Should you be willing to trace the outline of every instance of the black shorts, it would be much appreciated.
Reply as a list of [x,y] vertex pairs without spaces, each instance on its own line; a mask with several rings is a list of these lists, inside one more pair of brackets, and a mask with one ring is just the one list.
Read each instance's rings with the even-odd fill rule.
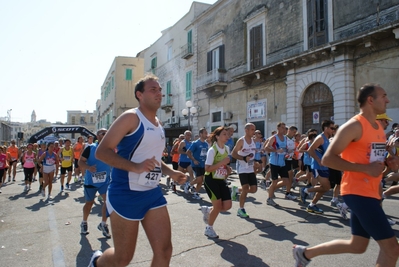
[[187,169],[191,164],[191,162],[179,162],[179,166],[184,169]]
[[224,179],[213,179],[211,174],[207,175],[205,175],[205,177],[204,186],[209,197],[211,201],[217,200],[221,199],[222,201],[231,200],[231,195],[230,190],[227,185],[227,184]]
[[307,171],[312,172],[312,170],[311,165],[307,165],[303,164],[302,167],[302,171],[306,171],[305,172]]
[[75,158],[74,161],[74,166],[75,168],[79,168],[78,161],[80,160]]
[[282,178],[288,178],[288,171],[286,167],[284,166],[279,166],[271,164],[270,163],[271,175],[272,180],[276,180],[280,177],[279,176]]
[[299,167],[298,160],[293,159],[291,160],[285,160],[285,166],[288,172],[289,171],[299,168],[297,167]]
[[257,179],[255,173],[239,173],[239,176],[240,182],[242,186],[247,184],[251,186],[256,185],[257,185]]
[[9,164],[10,167],[12,167],[14,163],[17,163],[17,160],[13,160],[15,161],[10,161]]
[[172,162],[172,166],[173,170],[178,170],[178,162]]
[[195,177],[199,177],[204,176],[205,172],[205,168],[201,167],[192,167],[193,170],[195,174]]
[[39,165],[39,163],[37,163],[36,166],[36,168],[39,173],[39,178],[43,178],[43,173],[39,170],[41,169]]
[[0,169],[0,183],[2,180],[2,178],[6,170],[5,167],[4,169]]
[[332,188],[336,185],[340,185],[341,183],[342,177],[342,173],[341,171],[329,168],[329,179],[331,187]]
[[72,172],[72,165],[69,167],[65,167],[65,168],[61,166],[61,175],[65,175],[67,171],[70,172]]

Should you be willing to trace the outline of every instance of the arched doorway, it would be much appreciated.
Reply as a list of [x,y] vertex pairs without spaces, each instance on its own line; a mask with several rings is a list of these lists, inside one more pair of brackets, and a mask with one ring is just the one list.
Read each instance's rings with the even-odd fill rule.
[[[333,118],[334,114],[333,96],[331,91],[328,86],[323,83],[316,83],[307,88],[303,96],[302,106],[303,110],[303,132],[305,132],[310,128],[314,128],[321,132],[321,125],[323,120],[330,120]],[[318,113],[318,122],[315,121],[313,117]]]

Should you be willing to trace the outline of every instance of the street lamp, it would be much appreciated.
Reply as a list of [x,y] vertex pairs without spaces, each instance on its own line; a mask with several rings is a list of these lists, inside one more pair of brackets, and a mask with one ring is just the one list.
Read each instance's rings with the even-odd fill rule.
[[192,131],[191,130],[190,122],[191,118],[191,115],[197,113],[197,108],[193,106],[192,102],[191,101],[187,101],[185,104],[186,106],[187,107],[182,110],[182,115],[184,116],[188,116],[188,130]]

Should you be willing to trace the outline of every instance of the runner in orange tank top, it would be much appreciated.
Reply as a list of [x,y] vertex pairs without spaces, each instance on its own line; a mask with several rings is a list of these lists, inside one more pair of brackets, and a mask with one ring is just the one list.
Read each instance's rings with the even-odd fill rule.
[[[341,184],[341,193],[345,202],[351,208],[351,230],[352,234],[350,240],[335,240],[308,248],[295,244],[293,251],[297,266],[307,266],[312,258],[322,255],[348,253],[362,253],[366,251],[371,236],[377,242],[380,248],[380,252],[376,262],[376,266],[395,266],[399,255],[399,245],[392,229],[380,204],[379,186],[381,182],[382,172],[385,166],[384,162],[385,146],[385,134],[380,124],[376,120],[376,115],[385,113],[388,100],[386,92],[381,86],[374,84],[366,84],[359,90],[357,98],[360,105],[360,113],[344,124],[339,130],[327,150],[322,160],[322,164],[334,169],[344,171],[344,175]],[[393,157],[390,165],[399,163],[398,157]],[[369,265],[371,263],[363,263]]]
[[[81,177],[79,176],[81,173],[78,163],[80,156],[83,150],[83,138],[81,135],[79,138],[78,136],[77,143],[73,146],[74,158],[74,169],[75,183],[78,179],[81,180]],[[67,184],[67,189],[69,189],[69,184]]]

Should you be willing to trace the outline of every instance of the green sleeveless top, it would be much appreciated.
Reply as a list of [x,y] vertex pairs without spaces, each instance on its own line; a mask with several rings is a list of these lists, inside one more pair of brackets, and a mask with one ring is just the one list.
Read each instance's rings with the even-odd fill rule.
[[[217,144],[215,143],[212,147],[215,151],[215,155],[214,159],[213,164],[214,165],[223,160],[224,158],[228,157],[227,147],[225,144],[225,152],[222,154],[220,154],[217,147],[216,146]],[[212,177],[215,179],[225,179],[227,175],[227,166],[223,165],[216,170],[212,172]],[[209,172],[205,172],[205,175],[209,175],[211,173]]]

